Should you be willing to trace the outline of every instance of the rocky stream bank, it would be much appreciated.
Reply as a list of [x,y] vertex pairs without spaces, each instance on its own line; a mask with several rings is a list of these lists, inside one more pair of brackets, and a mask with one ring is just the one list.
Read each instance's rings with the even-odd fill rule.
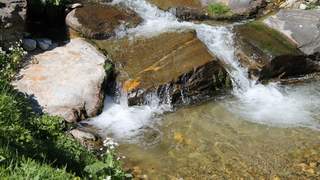
[[[199,36],[201,28],[209,26],[225,26],[231,29],[235,50],[234,54],[237,58],[241,68],[245,69],[247,79],[256,83],[267,83],[271,81],[286,83],[312,81],[319,77],[320,67],[320,11],[317,7],[317,2],[297,2],[293,3],[261,0],[232,1],[190,0],[186,1],[174,0],[151,0],[145,1],[158,8],[170,18],[168,29],[154,35],[146,36],[139,34],[139,29],[149,25],[146,16],[124,2],[116,3],[105,2],[77,1],[70,5],[63,11],[65,23],[62,27],[52,28],[58,30],[63,29],[64,38],[44,35],[47,33],[40,33],[28,32],[31,25],[39,22],[27,17],[27,1],[22,0],[18,2],[6,1],[0,4],[0,25],[1,29],[0,44],[3,48],[9,48],[10,42],[23,38],[23,46],[29,53],[25,61],[25,65],[12,83],[18,90],[28,95],[33,101],[36,109],[49,114],[61,116],[68,122],[74,123],[95,117],[101,113],[106,95],[125,97],[129,106],[142,105],[148,104],[148,97],[153,94],[160,99],[159,104],[169,104],[174,107],[204,102],[217,97],[222,94],[229,94],[238,82],[232,74],[234,67],[227,63],[221,54],[213,52],[203,38]],[[92,141],[97,141],[96,135],[92,136],[83,128],[70,133],[81,141],[86,138]]]

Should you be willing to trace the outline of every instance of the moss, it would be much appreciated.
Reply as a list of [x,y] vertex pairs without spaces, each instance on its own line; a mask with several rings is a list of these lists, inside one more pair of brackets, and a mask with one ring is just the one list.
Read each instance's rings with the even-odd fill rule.
[[219,15],[228,14],[226,13],[230,12],[230,8],[227,6],[221,3],[212,3],[214,4],[209,4],[207,8],[207,11],[212,15]]
[[257,21],[255,21],[238,27],[241,35],[245,38],[247,42],[273,57],[276,56],[287,54],[300,54],[300,52],[294,44],[290,40],[280,33],[266,26],[261,22]]

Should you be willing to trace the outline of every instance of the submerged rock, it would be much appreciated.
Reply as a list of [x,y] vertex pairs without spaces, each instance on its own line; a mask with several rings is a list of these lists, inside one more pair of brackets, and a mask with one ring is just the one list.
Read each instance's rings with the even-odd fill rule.
[[[218,19],[233,20],[238,19],[242,19],[256,16],[261,8],[266,7],[266,2],[263,0],[246,0],[242,1],[232,0],[148,0],[153,4],[154,4],[161,9],[165,10],[169,10],[179,18],[185,20],[195,20]],[[214,8],[210,8],[211,5]],[[212,9],[216,9],[216,11]]]
[[228,75],[224,69],[219,63],[218,59],[210,54],[207,49],[197,37],[194,31],[180,32],[163,33],[158,36],[149,38],[138,37],[131,40],[127,39],[114,40],[96,41],[97,46],[109,53],[116,66],[115,68],[118,74],[117,81],[123,91],[128,94],[129,105],[143,104],[147,99],[147,95],[151,93],[156,93],[164,102],[172,101],[173,104],[187,103],[191,103],[212,97],[222,89],[225,89],[230,83]]
[[66,20],[66,24],[71,28],[79,32],[84,36],[88,38],[99,39],[107,39],[115,34],[115,30],[121,26],[128,28],[134,27],[138,25],[142,20],[134,11],[118,6],[103,5],[99,4],[100,5],[87,5],[81,8],[77,8],[73,10],[67,15]]
[[259,22],[255,22],[235,27],[236,37],[236,43],[238,48],[237,55],[240,59],[242,65],[248,68],[251,78],[255,78],[263,80],[274,78],[288,78],[300,76],[315,72],[320,71],[319,61],[316,56],[311,56],[305,55],[298,49],[294,43],[280,33],[270,28]]
[[264,23],[268,26],[280,32],[286,36],[294,42],[298,47],[302,51],[306,54],[309,55],[320,52],[320,10],[280,10],[275,16],[271,16],[264,20]]
[[32,57],[36,63],[34,64],[30,64],[21,70],[19,79],[13,83],[16,88],[21,91],[32,97],[37,101],[38,105],[42,107],[44,112],[46,112],[52,115],[57,115],[62,117],[69,122],[73,122],[97,115],[102,106],[103,100],[103,96],[102,85],[106,77],[106,74],[104,69],[105,57],[95,49],[92,45],[81,39],[73,39],[65,45],[43,53],[38,54]]

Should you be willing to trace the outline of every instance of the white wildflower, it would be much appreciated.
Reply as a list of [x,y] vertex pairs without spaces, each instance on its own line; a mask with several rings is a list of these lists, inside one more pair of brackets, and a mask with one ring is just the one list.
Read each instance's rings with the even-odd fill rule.
[[111,176],[107,176],[104,180],[111,180]]

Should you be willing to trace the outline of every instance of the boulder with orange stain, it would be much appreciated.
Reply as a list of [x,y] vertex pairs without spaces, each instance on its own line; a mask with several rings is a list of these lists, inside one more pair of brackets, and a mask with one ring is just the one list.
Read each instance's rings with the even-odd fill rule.
[[105,60],[106,58],[91,45],[84,40],[80,39],[73,39],[65,45],[43,53],[34,56],[33,59],[38,62],[35,64],[30,64],[21,70],[20,75],[22,77],[12,84],[20,91],[32,96],[46,113],[63,117],[67,121],[72,122],[97,115],[102,106],[103,98],[102,84],[106,78],[106,74],[104,68]]
[[228,75],[215,56],[211,55],[206,47],[197,37],[195,31],[185,31],[183,32],[177,32],[163,33],[157,36],[151,37],[136,37],[132,39],[125,38],[114,40],[99,40],[95,41],[98,47],[108,52],[115,65],[115,69],[118,75],[117,80],[118,84],[122,84],[123,91],[128,93],[129,105],[134,105],[146,103],[146,95],[152,93],[158,95],[162,100],[169,96],[172,104],[191,103],[207,99],[214,96],[221,90],[226,89],[228,82]]

